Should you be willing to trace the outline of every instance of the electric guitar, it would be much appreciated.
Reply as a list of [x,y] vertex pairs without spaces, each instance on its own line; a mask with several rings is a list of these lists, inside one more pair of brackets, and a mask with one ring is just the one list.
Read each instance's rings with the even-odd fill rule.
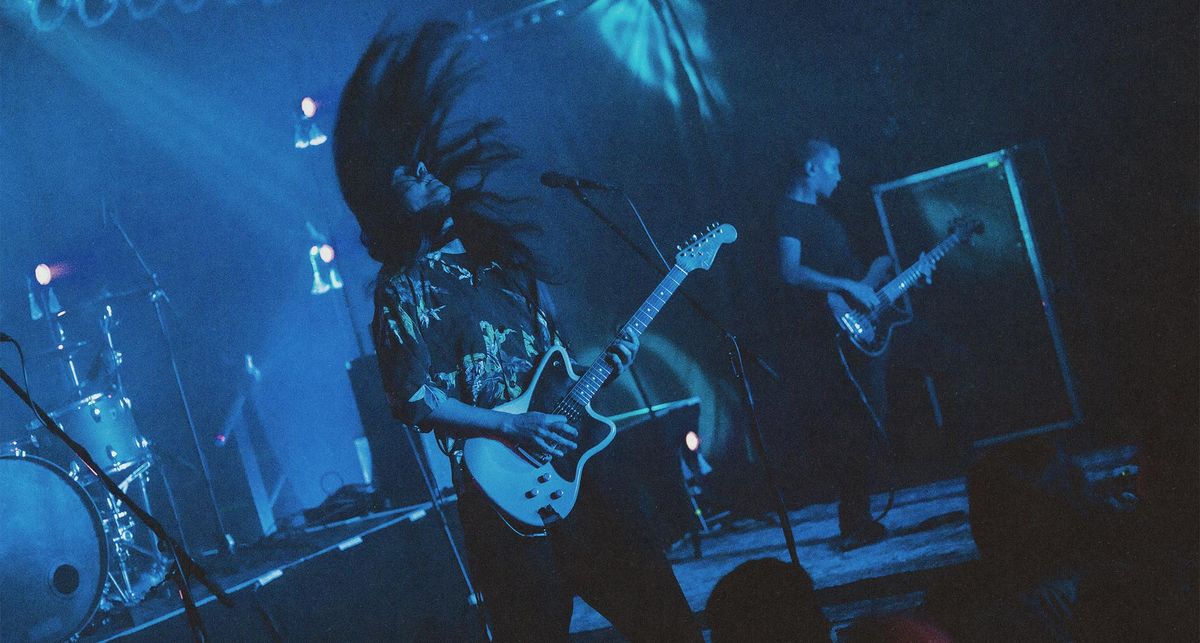
[[[463,460],[468,472],[509,525],[519,532],[544,529],[548,525],[567,516],[576,504],[584,467],[588,460],[610,444],[616,433],[615,423],[593,411],[589,403],[613,371],[603,353],[580,375],[575,373],[566,349],[555,345],[540,359],[528,388],[522,395],[493,409],[504,413],[519,414],[532,411],[563,415],[579,431],[578,448],[560,457],[532,453],[523,447],[501,440],[488,437],[467,438],[463,443]],[[734,226],[713,224],[699,237],[693,235],[690,242],[676,254],[674,266],[621,329],[635,336],[640,336],[692,269],[709,269],[719,249],[738,238]]]
[[962,243],[968,243],[972,235],[982,233],[984,227],[980,221],[961,217],[954,220],[947,237],[927,252],[922,253],[913,264],[876,292],[880,304],[871,310],[861,310],[854,307],[840,294],[833,292],[827,293],[827,303],[839,329],[859,351],[871,357],[881,355],[887,347],[894,329],[911,321],[911,312],[901,309],[895,305],[903,294],[923,280],[928,284],[936,264],[952,249]]

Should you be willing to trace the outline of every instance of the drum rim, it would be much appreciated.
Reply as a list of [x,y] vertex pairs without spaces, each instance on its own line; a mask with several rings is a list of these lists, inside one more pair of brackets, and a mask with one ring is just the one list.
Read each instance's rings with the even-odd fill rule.
[[111,391],[99,391],[64,404],[47,413],[52,418],[57,420],[61,416],[96,404],[106,399],[113,399],[118,406],[124,406],[128,404],[128,399],[120,396],[115,392]]
[[93,620],[103,599],[108,577],[110,558],[108,535],[104,528],[98,508],[81,483],[71,477],[67,471],[53,462],[34,455],[26,455],[0,454],[0,460],[32,461],[36,465],[44,466],[67,483],[84,502],[85,508],[89,509],[94,532],[98,539],[99,549],[100,573],[91,606],[80,623],[74,626],[67,639],[79,633]]

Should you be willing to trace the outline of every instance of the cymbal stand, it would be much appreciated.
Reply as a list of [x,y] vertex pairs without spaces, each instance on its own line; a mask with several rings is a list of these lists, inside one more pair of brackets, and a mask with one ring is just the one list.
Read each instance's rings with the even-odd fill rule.
[[202,448],[198,431],[182,379],[173,340],[164,310],[164,304],[170,305],[169,297],[159,282],[157,275],[148,265],[114,212],[109,214],[109,219],[120,234],[136,259],[151,285],[150,299],[154,306],[161,334],[167,347],[167,354],[174,378],[175,384],[192,438],[194,449],[199,462],[210,502],[214,512],[221,539],[225,544],[232,544],[232,539],[225,525],[225,521],[214,491],[210,469]]

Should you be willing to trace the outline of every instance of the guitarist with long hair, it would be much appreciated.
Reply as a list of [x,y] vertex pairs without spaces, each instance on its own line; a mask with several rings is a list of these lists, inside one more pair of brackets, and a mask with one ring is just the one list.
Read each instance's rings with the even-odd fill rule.
[[[500,120],[486,120],[449,133],[444,130],[453,102],[466,88],[468,76],[461,68],[463,34],[451,24],[430,23],[411,38],[382,30],[374,39],[343,91],[333,142],[336,169],[344,197],[361,225],[363,245],[382,266],[377,279],[373,335],[384,385],[394,416],[417,431],[434,431],[456,465],[460,465],[462,441],[483,437],[518,446],[532,458],[556,458],[576,450],[580,434],[564,415],[538,412],[504,413],[491,409],[520,397],[543,353],[563,344],[544,282],[545,267],[517,235],[530,229],[498,218],[517,203],[483,188],[490,171],[517,154],[497,137]],[[574,595],[582,596],[631,641],[701,641],[690,609],[661,550],[619,510],[621,501],[584,477],[576,509],[535,536],[521,532],[489,503],[467,470],[455,466],[458,505],[473,582],[483,597],[494,641],[567,641]],[[615,378],[630,365],[638,349],[635,333],[610,345],[607,358]]]
[[[833,466],[839,498],[838,513],[842,549],[852,549],[884,538],[887,530],[871,516],[869,503],[870,457],[876,420],[882,425],[885,403],[885,357],[874,357],[854,366],[855,380],[848,378],[835,338],[836,330],[826,304],[828,293],[838,293],[868,310],[880,305],[875,290],[886,281],[893,264],[888,256],[879,256],[867,268],[852,251],[844,225],[819,203],[832,195],[841,180],[839,150],[826,139],[809,138],[794,149],[789,189],[777,211],[779,272],[784,282],[797,288],[801,335],[797,355],[801,415],[818,435],[828,462]],[[864,394],[870,404],[869,408],[861,399]]]

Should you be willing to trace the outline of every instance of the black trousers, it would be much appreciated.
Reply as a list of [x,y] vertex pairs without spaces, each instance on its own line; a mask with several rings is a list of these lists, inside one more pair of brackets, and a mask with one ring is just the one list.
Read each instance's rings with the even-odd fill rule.
[[[869,503],[870,485],[874,475],[875,454],[881,441],[878,431],[886,426],[887,395],[886,390],[887,356],[868,357],[860,353],[844,340],[835,340],[832,349],[834,360],[831,369],[832,402],[828,410],[829,421],[824,427],[829,433],[827,444],[838,481],[839,500],[838,511],[840,529],[844,534],[872,518]],[[841,341],[841,354],[837,351]]]
[[585,469],[580,498],[571,514],[542,537],[520,537],[506,525],[473,482],[460,475],[458,503],[472,579],[484,598],[495,641],[506,642],[568,641],[573,598],[578,595],[607,618],[620,633],[631,641],[702,641],[701,633],[664,553],[653,543],[649,530],[639,529],[629,506],[605,493],[605,485]]
[[[773,447],[780,452],[785,479],[788,466],[802,467],[817,477],[808,483],[832,487],[838,498],[839,526],[844,534],[870,519],[869,496],[872,481],[875,477],[881,437],[859,391],[861,387],[881,423],[886,422],[887,397],[886,393],[887,355],[870,359],[831,332],[811,331],[795,346],[794,357],[785,366],[783,375],[790,397],[781,401],[782,406],[776,420],[779,425]],[[847,373],[847,364],[854,381]],[[790,460],[781,457],[790,453]]]

